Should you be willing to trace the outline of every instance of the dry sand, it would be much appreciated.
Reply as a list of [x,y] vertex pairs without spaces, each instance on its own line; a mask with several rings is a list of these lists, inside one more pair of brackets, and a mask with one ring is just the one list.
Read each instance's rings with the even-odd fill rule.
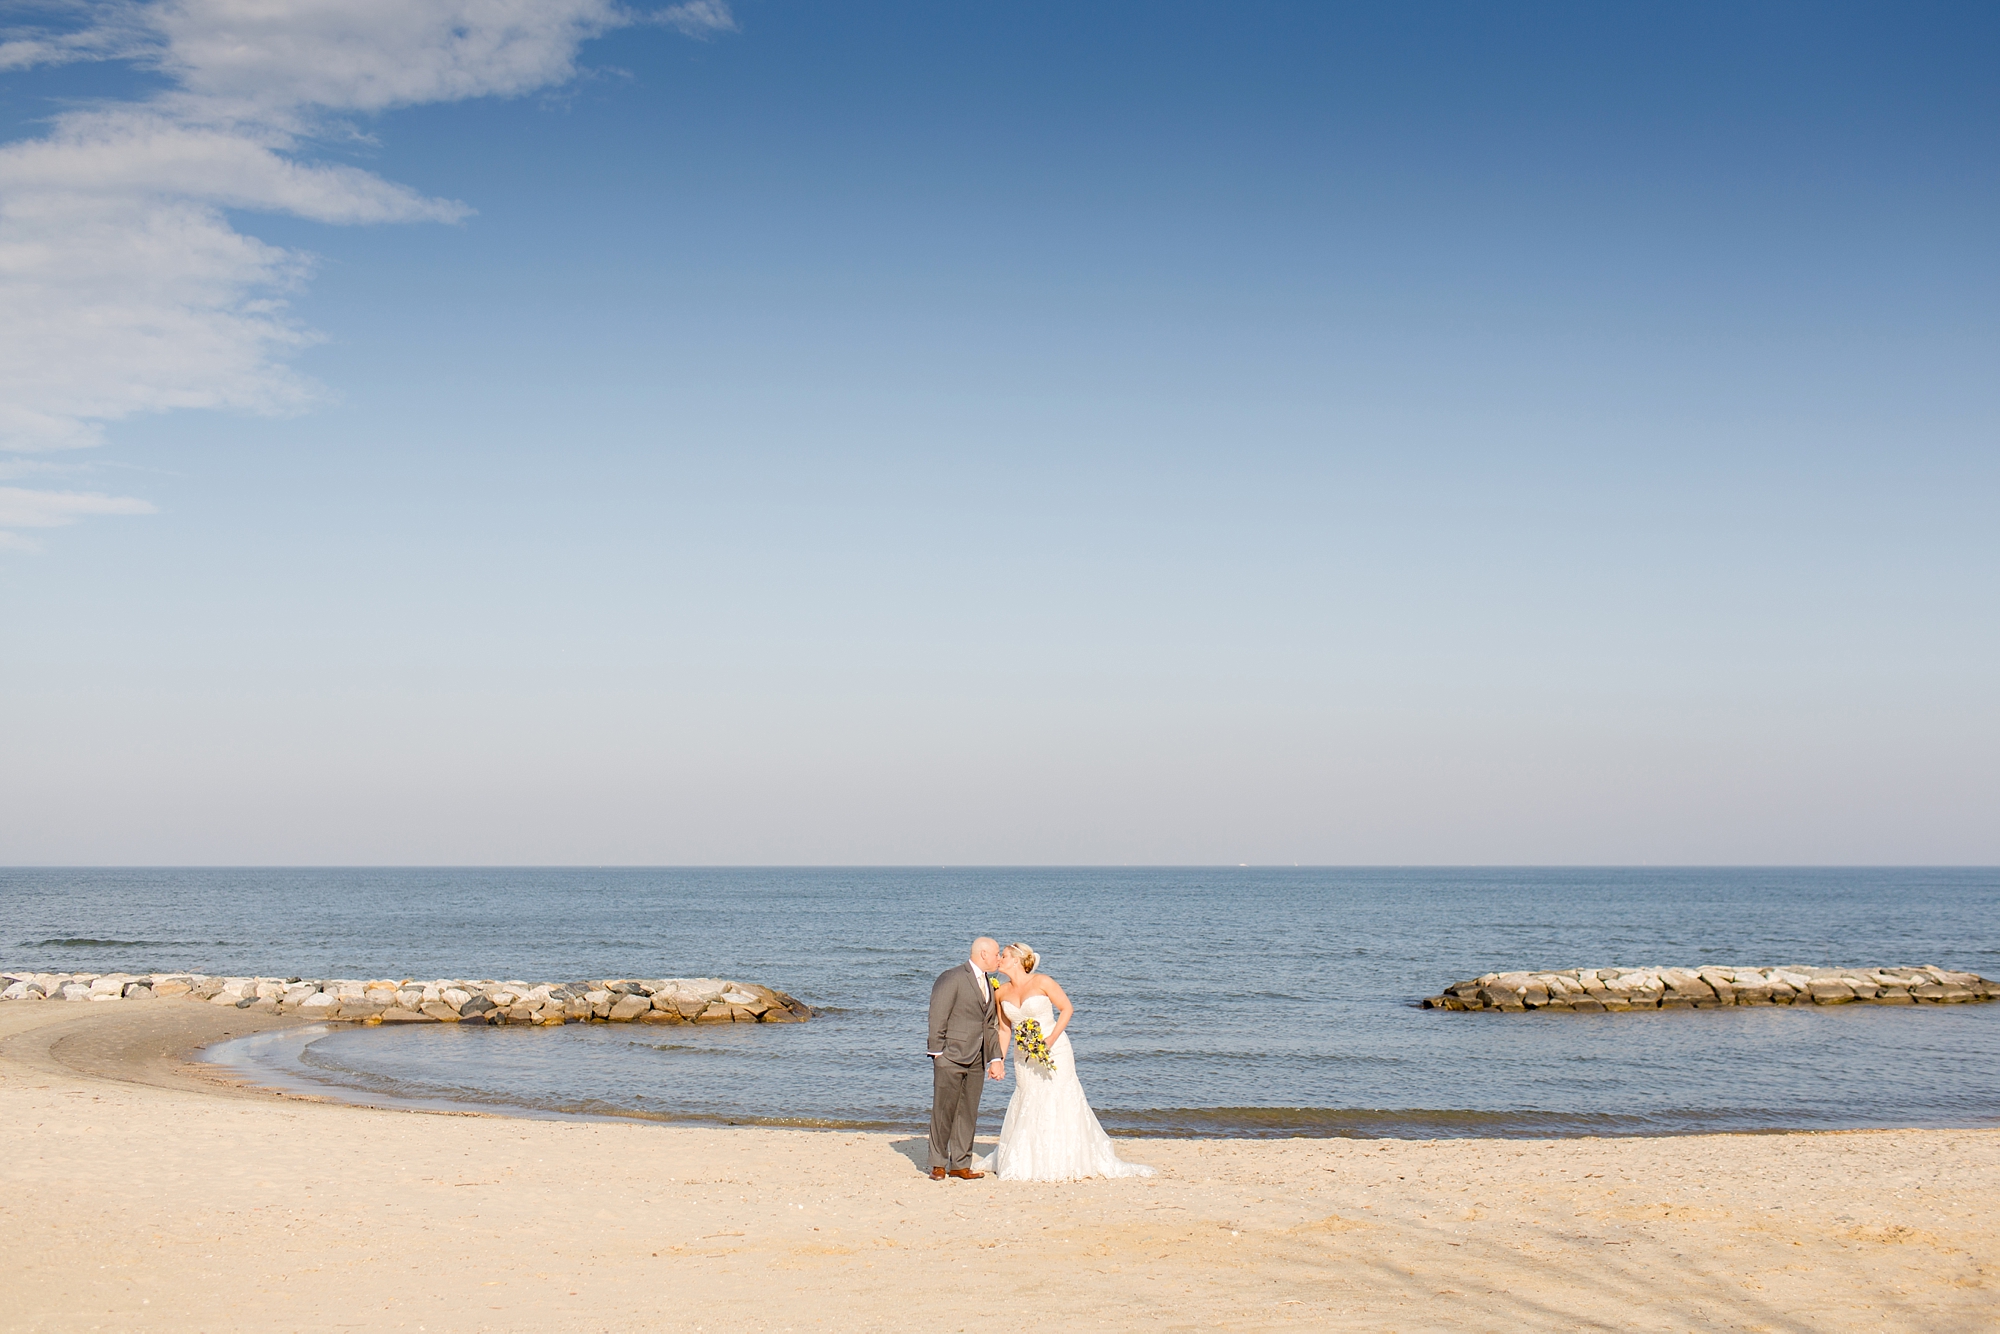
[[1158,1178],[1052,1186],[928,1181],[913,1136],[545,1121],[353,1108],[231,1087],[180,1057],[198,1043],[282,1021],[185,1001],[0,1005],[0,1120],[7,1138],[0,1206],[0,1328],[27,1330],[639,1330],[1322,1329],[1504,1331],[1531,1329],[1992,1331],[2000,1328],[2000,1131],[1911,1131],[1563,1141],[1130,1141],[1125,1155],[1158,1166]]

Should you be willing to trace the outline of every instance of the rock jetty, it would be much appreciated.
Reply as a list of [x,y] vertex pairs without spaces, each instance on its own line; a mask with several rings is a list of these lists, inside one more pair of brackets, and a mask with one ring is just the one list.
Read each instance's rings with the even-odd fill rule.
[[1864,1003],[1905,1005],[1959,1003],[2000,998],[2000,982],[1928,965],[1921,967],[1871,968],[1828,968],[1812,967],[1586,968],[1547,972],[1490,973],[1451,986],[1422,1002],[1423,1008],[1460,1011],[1605,1011],[1704,1008],[1725,1006]]
[[127,1002],[174,998],[269,1013],[365,1024],[429,1022],[546,1025],[593,1021],[668,1024],[738,1022],[800,1022],[813,1016],[810,1008],[787,994],[759,985],[712,978],[616,979],[562,983],[450,979],[353,980],[201,975],[188,973],[110,974],[17,971],[0,973],[0,1001]]

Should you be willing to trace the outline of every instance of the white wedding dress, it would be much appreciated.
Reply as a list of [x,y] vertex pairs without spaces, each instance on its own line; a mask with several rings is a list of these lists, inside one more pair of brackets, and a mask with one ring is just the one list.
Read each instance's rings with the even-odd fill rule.
[[[1066,1032],[1049,1047],[1054,1069],[1022,1058],[1016,1046],[1014,1064],[1015,1084],[995,1154],[974,1164],[978,1169],[994,1172],[1001,1180],[1066,1181],[1092,1177],[1153,1176],[1152,1167],[1122,1161],[1091,1108],[1076,1073],[1070,1041]],[[1036,1020],[1045,1034],[1053,1028],[1056,1014],[1049,997],[1036,995],[1021,1004],[1002,1002],[1008,1021],[1017,1026],[1025,1017]]]

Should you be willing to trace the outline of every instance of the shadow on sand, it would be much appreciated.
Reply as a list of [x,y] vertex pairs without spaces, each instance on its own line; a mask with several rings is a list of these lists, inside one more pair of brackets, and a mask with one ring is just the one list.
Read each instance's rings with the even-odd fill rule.
[[[919,1173],[927,1174],[929,1169],[929,1142],[927,1137],[914,1137],[892,1140],[891,1145],[896,1152],[908,1160]],[[975,1139],[973,1147],[975,1157],[987,1156],[994,1152],[996,1145],[991,1139]]]

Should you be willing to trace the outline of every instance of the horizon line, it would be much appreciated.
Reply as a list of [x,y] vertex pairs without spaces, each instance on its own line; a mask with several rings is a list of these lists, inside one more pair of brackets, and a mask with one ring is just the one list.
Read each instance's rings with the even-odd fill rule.
[[281,871],[339,870],[352,871],[484,870],[497,871],[918,871],[1291,870],[1346,871],[1387,870],[2000,870],[2000,863],[1746,862],[1736,863],[1612,862],[1263,863],[637,863],[614,862],[598,863],[307,863],[0,863],[0,873],[21,871],[248,870]]

